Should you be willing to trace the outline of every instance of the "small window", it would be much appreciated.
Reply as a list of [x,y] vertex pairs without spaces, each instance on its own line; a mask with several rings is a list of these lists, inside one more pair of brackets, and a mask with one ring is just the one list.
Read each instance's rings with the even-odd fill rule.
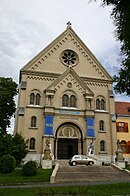
[[27,82],[26,81],[22,81],[21,84],[21,89],[26,90]]
[[119,122],[119,132],[124,132],[124,127],[125,123],[123,122]]
[[31,150],[35,150],[35,138],[31,138],[30,140],[30,144],[29,149]]
[[128,132],[128,123],[126,122],[116,122],[116,128],[117,132]]
[[40,105],[40,94],[38,92],[36,95],[36,100],[35,104],[38,105]]
[[19,113],[18,111],[19,116],[23,116],[24,114],[24,107],[19,107]]
[[100,143],[100,151],[105,151],[105,141],[102,140]]
[[96,101],[96,109],[99,110],[105,110],[106,108],[105,104],[105,100],[102,98],[97,98]]
[[70,107],[76,107],[76,97],[73,95],[71,95],[70,100]]
[[64,94],[66,95],[63,95],[62,100],[62,106],[67,107],[69,107],[69,99],[68,95]]
[[99,109],[100,111],[100,100],[98,98],[96,101],[96,109]]
[[[72,95],[64,94],[62,98],[62,106],[65,107],[77,107],[77,99],[75,95],[71,94]],[[70,92],[69,91],[69,93],[70,93]]]
[[105,102],[102,98],[101,100],[101,104],[100,108],[101,110],[105,110]]
[[33,116],[31,118],[31,127],[36,127],[36,118],[37,117]]
[[99,129],[100,131],[104,131],[104,121],[101,120],[99,123]]
[[35,96],[34,93],[31,93],[30,96],[30,104],[34,105],[35,100]]

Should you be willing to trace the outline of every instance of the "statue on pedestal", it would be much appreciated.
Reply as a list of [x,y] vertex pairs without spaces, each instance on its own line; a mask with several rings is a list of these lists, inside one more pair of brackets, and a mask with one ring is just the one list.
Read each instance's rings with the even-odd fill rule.
[[123,152],[122,153],[121,143],[119,139],[117,141],[117,149],[115,153],[116,153],[116,156],[115,161],[124,161]]
[[50,147],[50,143],[48,139],[46,141],[46,145],[44,151],[43,160],[52,160]]
[[94,144],[93,139],[89,146],[88,151],[89,156],[90,155],[94,155]]
[[43,157],[42,162],[42,169],[48,169],[52,168],[52,162],[53,162],[52,158],[51,149],[50,142],[47,138],[46,141]]

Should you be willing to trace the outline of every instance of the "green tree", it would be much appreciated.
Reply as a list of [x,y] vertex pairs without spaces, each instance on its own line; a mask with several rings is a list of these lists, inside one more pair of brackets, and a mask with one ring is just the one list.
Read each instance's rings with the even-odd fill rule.
[[16,164],[19,165],[21,162],[24,157],[25,159],[26,154],[28,153],[27,146],[26,142],[25,142],[23,137],[19,134],[17,133],[14,135],[6,134],[5,136],[1,136],[0,134],[0,157],[2,157],[4,155],[8,155],[8,154],[12,155],[15,159],[16,160]]
[[3,173],[10,173],[14,171],[16,165],[16,161],[14,157],[8,154],[9,155],[3,155],[0,159],[0,172]]
[[[115,31],[117,39],[120,41],[121,45],[121,55],[122,53],[120,69],[117,75],[114,76],[115,87],[114,87],[116,92],[121,94],[125,92],[129,97],[130,95],[130,0],[99,0],[102,1],[102,5],[112,5],[112,11],[111,16],[114,21],[114,22],[116,29]],[[96,1],[98,0],[93,0]]]
[[12,148],[12,135],[11,134],[7,134],[4,136],[0,135],[0,157],[2,157],[4,155],[11,154]]
[[8,78],[0,77],[0,135],[4,136],[6,133],[7,128],[10,126],[10,120],[15,111],[15,105],[14,96],[17,95],[18,91],[17,90],[17,85],[13,80],[12,78]]
[[14,137],[12,139],[12,150],[11,155],[14,156],[15,160],[16,160],[16,164],[19,165],[21,162],[24,157],[25,159],[25,157],[28,152],[27,148],[28,148],[27,144],[24,140],[24,139],[20,134],[16,133]]

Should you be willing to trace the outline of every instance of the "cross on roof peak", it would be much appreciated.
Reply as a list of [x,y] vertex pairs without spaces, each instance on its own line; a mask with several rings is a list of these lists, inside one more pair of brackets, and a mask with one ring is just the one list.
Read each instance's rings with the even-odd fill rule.
[[72,23],[69,21],[67,23],[67,28],[71,28]]

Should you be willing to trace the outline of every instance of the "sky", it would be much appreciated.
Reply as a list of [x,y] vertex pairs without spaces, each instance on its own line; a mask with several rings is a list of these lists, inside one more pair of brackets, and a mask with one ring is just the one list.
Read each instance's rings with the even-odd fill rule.
[[[66,24],[69,20],[72,24],[72,28],[91,51],[101,63],[111,76],[117,73],[119,68],[120,50],[120,43],[116,40],[115,33],[115,27],[112,19],[110,16],[112,10],[111,6],[101,7],[101,1],[96,2],[88,0],[0,0],[0,77],[12,77],[16,83],[19,83],[19,72],[21,68],[37,54],[49,44],[66,29]],[[130,101],[130,97],[128,97],[123,94],[121,95],[115,95],[116,101]],[[17,96],[16,101],[17,103]],[[13,119],[12,122],[13,125]]]

